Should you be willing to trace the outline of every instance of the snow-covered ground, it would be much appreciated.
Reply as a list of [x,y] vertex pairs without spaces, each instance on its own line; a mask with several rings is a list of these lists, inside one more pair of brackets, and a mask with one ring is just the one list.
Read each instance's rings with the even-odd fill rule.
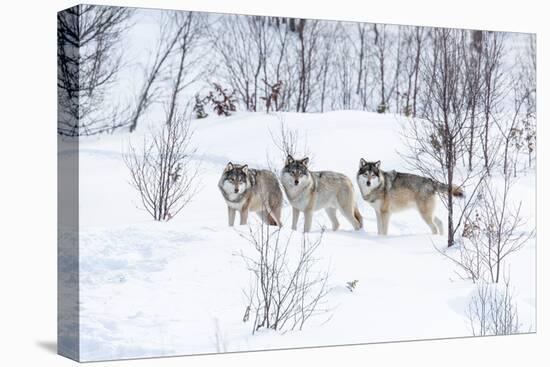
[[[129,140],[139,142],[146,129],[133,134],[117,134],[80,139],[80,344],[82,360],[94,360],[220,352],[467,336],[472,335],[465,310],[476,287],[456,275],[456,266],[434,248],[446,248],[446,237],[430,235],[428,228],[415,211],[394,214],[390,223],[390,236],[377,236],[374,212],[363,201],[355,187],[359,208],[365,219],[364,230],[356,232],[342,217],[340,231],[325,233],[318,255],[330,265],[328,312],[310,320],[302,330],[284,334],[263,330],[253,335],[251,322],[243,323],[242,319],[247,303],[242,291],[248,287],[250,278],[240,253],[252,254],[251,244],[239,235],[247,230],[241,226],[228,228],[226,205],[216,185],[226,162],[247,163],[254,168],[266,168],[268,159],[281,168],[280,154],[274,146],[270,132],[278,133],[278,116],[259,113],[238,113],[228,118],[211,117],[191,122],[195,133],[193,143],[198,149],[194,159],[201,162],[201,189],[192,202],[174,219],[166,223],[155,222],[141,209],[138,194],[129,184],[128,170],[121,159]],[[321,114],[283,114],[287,127],[301,131],[313,156],[311,169],[340,171],[355,180],[359,159],[381,160],[383,169],[407,170],[398,153],[403,148],[399,126],[408,121],[396,116],[354,111],[339,111]],[[509,261],[522,330],[535,330],[535,242],[532,238],[521,251],[511,256]],[[520,178],[513,191],[514,200],[523,202],[522,212],[532,229],[535,224],[535,170]],[[330,224],[323,211],[314,215],[313,237]],[[283,208],[284,234],[290,234],[290,207]],[[344,285],[353,280],[359,281],[355,292],[349,292]],[[441,204],[436,213],[442,220],[447,216]],[[76,152],[64,152],[60,158],[68,157]],[[253,217],[252,226],[259,222]]]

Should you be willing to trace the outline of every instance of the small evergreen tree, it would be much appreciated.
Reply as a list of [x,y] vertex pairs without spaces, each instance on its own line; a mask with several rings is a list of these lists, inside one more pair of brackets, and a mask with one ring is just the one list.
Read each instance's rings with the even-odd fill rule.
[[523,134],[525,141],[525,146],[527,150],[529,161],[528,159],[529,168],[533,167],[532,166],[533,156],[536,150],[536,129],[535,131],[536,122],[535,117],[533,113],[528,112],[523,122],[524,128],[524,134]]
[[195,104],[193,108],[193,112],[195,113],[197,119],[207,118],[208,114],[204,109],[204,100],[200,98],[198,92],[195,96]]
[[377,112],[381,114],[385,113],[389,110],[388,106],[384,103],[380,103],[377,107]]

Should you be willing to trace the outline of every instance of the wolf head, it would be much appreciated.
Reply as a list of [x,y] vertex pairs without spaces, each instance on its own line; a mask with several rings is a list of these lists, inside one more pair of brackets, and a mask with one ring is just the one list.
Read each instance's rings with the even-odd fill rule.
[[296,187],[305,182],[309,179],[309,169],[308,171],[309,158],[307,157],[300,160],[296,160],[289,154],[285,162],[285,165],[282,171],[282,180],[285,185],[289,187],[296,186]]
[[360,160],[358,173],[357,174],[358,183],[362,191],[366,191],[367,192],[379,186],[382,182],[383,178],[381,174],[380,166],[381,162],[379,161],[373,162],[369,162],[362,158]]
[[253,183],[252,176],[251,172],[247,165],[240,165],[229,162],[223,171],[222,178],[220,182],[220,188],[227,194],[231,196],[237,196],[244,193]]

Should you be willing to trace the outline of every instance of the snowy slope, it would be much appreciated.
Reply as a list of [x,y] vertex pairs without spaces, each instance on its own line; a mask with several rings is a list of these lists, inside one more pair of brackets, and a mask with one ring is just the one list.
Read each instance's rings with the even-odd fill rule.
[[[239,235],[245,227],[228,228],[226,206],[216,185],[227,161],[246,163],[255,168],[268,168],[268,159],[278,167],[282,167],[279,153],[273,145],[270,131],[276,134],[279,124],[277,116],[258,113],[239,113],[229,118],[212,117],[193,121],[194,143],[198,150],[194,159],[201,164],[201,189],[193,201],[169,223],[154,223],[139,206],[139,198],[128,182],[128,173],[121,156],[129,141],[139,142],[146,129],[131,135],[119,134],[82,139],[80,154],[80,244],[81,356],[84,360],[130,358],[151,356],[249,350],[465,336],[471,335],[470,324],[464,313],[475,286],[456,275],[456,267],[434,249],[445,247],[446,237],[429,235],[429,229],[414,210],[394,215],[390,223],[390,236],[377,236],[374,213],[356,193],[360,210],[365,218],[364,231],[355,232],[342,217],[340,231],[325,233],[319,255],[330,268],[328,312],[311,320],[302,330],[282,334],[265,330],[251,336],[251,324],[242,322],[246,302],[242,290],[248,287],[249,275],[239,253],[251,254],[251,245]],[[406,120],[396,116],[354,111],[340,111],[321,114],[283,114],[286,124],[306,136],[314,170],[334,170],[347,174],[354,182],[359,159],[382,160],[382,169],[407,170],[398,153],[402,148],[399,130]],[[511,275],[523,330],[535,330],[535,240],[531,240],[525,248],[511,258]],[[514,198],[523,201],[522,211],[532,227],[535,222],[535,171],[521,177],[514,191]],[[313,237],[330,224],[323,211],[314,215]],[[290,232],[290,207],[283,208],[285,234]],[[353,294],[345,288],[346,281],[360,280]],[[447,216],[441,204],[436,214],[443,219]]]

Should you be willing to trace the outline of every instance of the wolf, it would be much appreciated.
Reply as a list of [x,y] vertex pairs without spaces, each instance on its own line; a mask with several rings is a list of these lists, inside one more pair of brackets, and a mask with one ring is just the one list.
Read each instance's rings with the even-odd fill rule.
[[298,160],[289,155],[281,172],[281,183],[292,208],[292,229],[296,230],[300,212],[304,212],[304,232],[311,231],[313,212],[324,209],[330,220],[335,231],[340,227],[336,214],[337,209],[350,222],[355,230],[362,228],[363,220],[355,202],[353,184],[348,177],[340,173],[328,171],[313,172],[308,169],[309,157]]
[[[375,209],[377,220],[378,234],[387,235],[390,216],[395,212],[410,208],[416,208],[424,221],[428,224],[433,234],[443,234],[443,228],[441,220],[434,215],[437,193],[447,193],[447,185],[428,178],[412,174],[397,172],[395,170],[386,172],[380,169],[381,161],[369,162],[361,157],[357,177],[357,181],[362,197]],[[463,190],[456,186],[452,186],[452,196],[463,198],[464,194]]]
[[228,210],[228,225],[233,227],[237,210],[240,212],[240,224],[243,225],[247,224],[249,211],[256,212],[265,223],[282,227],[281,216],[281,210],[283,202],[283,195],[277,179],[276,175],[270,171],[250,168],[246,165],[240,165],[229,162],[225,168],[219,181],[218,186],[227,204]]

